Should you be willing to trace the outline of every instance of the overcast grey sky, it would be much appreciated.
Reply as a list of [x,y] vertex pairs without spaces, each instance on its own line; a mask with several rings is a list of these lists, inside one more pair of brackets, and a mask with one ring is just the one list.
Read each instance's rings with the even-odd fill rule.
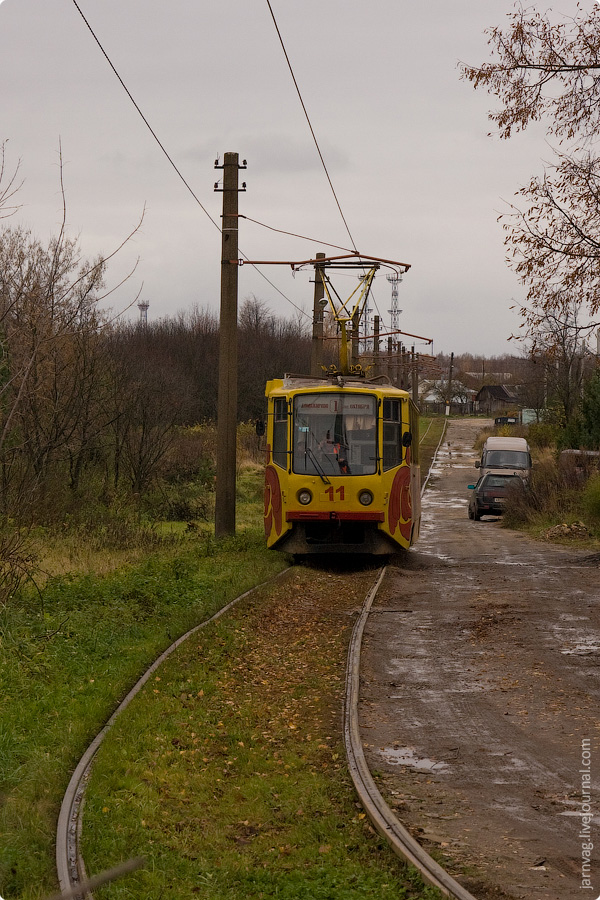
[[[498,215],[551,155],[541,128],[506,142],[488,136],[487,112],[494,100],[459,80],[458,61],[478,63],[489,57],[483,28],[502,23],[512,8],[511,0],[369,0],[272,0],[272,5],[339,200],[358,248],[365,253],[412,263],[399,290],[402,329],[434,338],[434,350],[494,354],[515,351],[507,339],[520,323],[509,307],[525,293],[507,266]],[[134,227],[146,207],[143,226],[109,269],[109,279],[117,281],[139,256],[139,269],[111,303],[124,307],[142,285],[151,320],[198,305],[219,309],[220,235],[168,164],[94,42],[72,0],[3,0],[0,4],[0,140],[7,140],[7,166],[21,162],[20,211],[10,222],[26,224],[44,241],[59,227],[62,211],[57,150],[61,140],[69,226],[88,256],[111,252]],[[80,6],[138,104],[205,207],[218,222],[223,194],[213,192],[215,157],[232,150],[248,161],[246,193],[240,195],[240,212],[269,225],[315,238],[309,242],[283,236],[242,220],[239,246],[250,259],[303,259],[325,248],[321,241],[348,246],[349,239],[331,193],[279,45],[266,0],[168,0],[79,0]],[[284,294],[309,313],[313,289],[308,276],[279,267],[263,270]],[[247,265],[240,270],[240,299],[255,293],[278,315],[293,315],[295,310]],[[376,281],[375,300],[386,317],[392,289],[383,276]],[[559,0],[562,13],[574,12],[575,0]]]

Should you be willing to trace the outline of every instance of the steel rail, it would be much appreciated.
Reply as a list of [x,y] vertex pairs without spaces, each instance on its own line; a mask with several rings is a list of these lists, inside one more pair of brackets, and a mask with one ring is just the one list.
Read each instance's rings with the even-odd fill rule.
[[432,472],[433,466],[436,461],[438,453],[445,435],[448,421],[448,419],[446,416],[444,423],[444,425],[441,436],[433,456],[431,464],[426,478],[421,488],[421,497],[423,497],[428,482]]
[[432,426],[434,419],[432,418],[425,432],[421,437],[420,435],[419,445],[420,445],[428,433]]
[[380,835],[386,839],[395,853],[402,857],[418,869],[425,880],[455,900],[476,900],[473,896],[434,860],[409,833],[396,817],[380,793],[369,770],[364,753],[359,728],[358,706],[360,693],[360,666],[361,646],[364,629],[371,607],[385,575],[386,567],[382,567],[376,582],[367,595],[362,611],[354,627],[349,647],[346,677],[346,690],[344,710],[344,740],[349,770],[361,803],[373,825]]
[[[362,803],[376,828],[391,844],[394,850],[414,864],[431,883],[458,900],[475,900],[472,896],[458,885],[414,840],[397,820],[377,790],[367,767],[358,730],[358,697],[360,649],[364,627],[372,604],[385,572],[385,567],[365,601],[362,613],[353,632],[348,658],[344,723],[345,743],[351,775]],[[157,669],[178,647],[197,632],[218,619],[252,593],[289,571],[289,567],[276,575],[240,595],[211,616],[181,636],[160,655],[137,681],[90,744],[73,772],[62,801],[58,819],[56,837],[56,869],[62,896],[93,900],[89,887],[93,880],[88,879],[80,847],[83,809],[87,784],[95,756],[104,739],[117,718],[127,707]],[[427,860],[440,871],[442,880],[438,881],[428,876],[426,863],[420,864],[419,859]],[[459,888],[463,893],[450,893],[444,887],[444,877]],[[434,462],[441,445],[446,429],[446,423],[434,455]],[[431,472],[431,468],[422,489],[423,494]]]
[[[288,567],[281,572],[250,589],[229,602],[214,614],[182,635],[159,656],[139,679],[120,703],[84,753],[72,775],[63,798],[58,819],[56,837],[56,867],[59,884],[63,896],[89,900],[92,896],[87,887],[89,883],[80,847],[81,839],[82,815],[86,788],[94,758],[102,742],[117,718],[128,706],[156,670],[179,646],[196,633],[221,617],[233,607],[251,594],[289,571]],[[77,888],[81,888],[81,893],[77,893]]]

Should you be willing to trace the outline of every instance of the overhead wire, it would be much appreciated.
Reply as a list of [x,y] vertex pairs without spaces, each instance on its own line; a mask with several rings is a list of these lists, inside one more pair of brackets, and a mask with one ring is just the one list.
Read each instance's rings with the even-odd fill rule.
[[[221,232],[221,227],[210,214],[188,182],[151,125],[114,65],[81,8],[76,0],[72,1],[105,59],[155,141],[170,164],[188,191],[214,226]],[[311,318],[308,313],[295,303],[282,291],[259,269],[253,265],[254,270],[292,306],[306,317]],[[247,259],[247,255],[240,251],[241,256]]]
[[271,4],[270,0],[266,0],[285,58],[308,125],[320,159],[337,206],[341,217],[351,241],[354,252],[358,252],[355,242],[343,212],[330,176],[305,104],[285,45],[276,19]]
[[343,250],[349,253],[353,252],[348,248],[343,246],[320,240],[315,238],[302,235],[271,226],[245,215],[239,214],[239,218],[243,218],[248,221],[275,232],[286,235],[309,241],[313,243],[338,249]]
[[[283,52],[300,102],[327,179],[344,225],[352,243],[353,251],[358,254],[357,247],[344,214],[327,167],[301,92],[277,21],[270,0],[266,0],[267,5]],[[371,295],[378,314],[381,317],[373,292]]]
[[[210,214],[177,165],[145,115],[113,63],[108,54],[77,1],[72,1],[102,54],[148,130],[173,169],[187,190],[214,226],[221,232],[221,227]],[[270,0],[266,0],[294,84],[321,162],[338,209],[343,222],[352,244],[353,251],[358,253],[356,244],[345,217],[321,150],[287,52]],[[295,303],[262,272],[256,265],[252,264],[256,272],[287,302],[305,317],[311,318],[307,312]],[[314,240],[305,236],[273,227],[247,216],[239,216],[270,230],[307,240]],[[349,249],[329,242],[317,242],[338,249],[348,250]],[[247,256],[240,249],[240,255],[247,260]],[[373,302],[379,313],[376,301],[372,292]]]
[[156,142],[178,176],[197,203],[216,228],[221,231],[219,224],[213,218],[197,196],[168,152],[139,106],[112,62],[88,20],[76,0],[72,1],[113,72]]

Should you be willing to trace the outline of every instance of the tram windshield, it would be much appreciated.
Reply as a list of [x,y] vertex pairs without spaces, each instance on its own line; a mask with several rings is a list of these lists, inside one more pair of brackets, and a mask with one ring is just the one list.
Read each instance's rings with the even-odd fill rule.
[[294,402],[294,420],[293,471],[299,474],[316,474],[322,477],[334,475],[366,475],[375,473],[377,464],[376,398],[370,394],[326,393],[296,395]]

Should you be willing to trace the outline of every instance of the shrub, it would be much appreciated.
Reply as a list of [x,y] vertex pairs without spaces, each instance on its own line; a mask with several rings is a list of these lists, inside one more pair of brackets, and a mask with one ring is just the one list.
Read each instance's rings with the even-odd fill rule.
[[214,506],[214,495],[213,490],[214,478],[211,471],[210,477],[206,479],[198,478],[193,481],[165,482],[159,485],[145,496],[143,505],[145,513],[152,519],[162,519],[168,521],[210,520]]
[[484,444],[488,437],[494,436],[495,432],[491,429],[483,429],[478,435],[475,442],[474,447],[475,451],[480,454]]
[[539,423],[533,423],[528,426],[527,435],[528,442],[531,447],[540,448],[548,448],[556,445],[561,435],[561,430],[559,426],[548,423],[541,422]]
[[515,424],[504,424],[496,427],[494,431],[495,436],[502,437],[527,437],[528,430],[527,426]]
[[596,372],[586,385],[582,402],[581,420],[582,446],[588,449],[598,449],[600,446],[600,373]]
[[16,528],[7,522],[0,530],[0,608],[7,605],[15,596],[26,581],[31,580],[38,571],[36,554],[33,552],[26,530]]
[[554,453],[547,451],[541,455],[533,469],[529,487],[526,491],[508,497],[503,523],[510,527],[522,524],[530,524],[541,519],[546,519],[553,522],[560,521],[578,511],[578,483],[572,472],[558,467]]
[[600,474],[595,474],[590,477],[585,486],[582,493],[582,505],[590,522],[596,526],[600,524]]
[[168,481],[180,481],[199,477],[203,480],[214,478],[214,469],[216,458],[216,426],[211,423],[207,423],[185,428],[179,428],[163,461],[161,468],[160,475]]
[[238,455],[241,460],[249,460],[255,463],[263,464],[265,452],[264,448],[266,440],[265,438],[259,439],[256,433],[256,426],[254,422],[246,422],[238,425],[237,434],[237,443]]

